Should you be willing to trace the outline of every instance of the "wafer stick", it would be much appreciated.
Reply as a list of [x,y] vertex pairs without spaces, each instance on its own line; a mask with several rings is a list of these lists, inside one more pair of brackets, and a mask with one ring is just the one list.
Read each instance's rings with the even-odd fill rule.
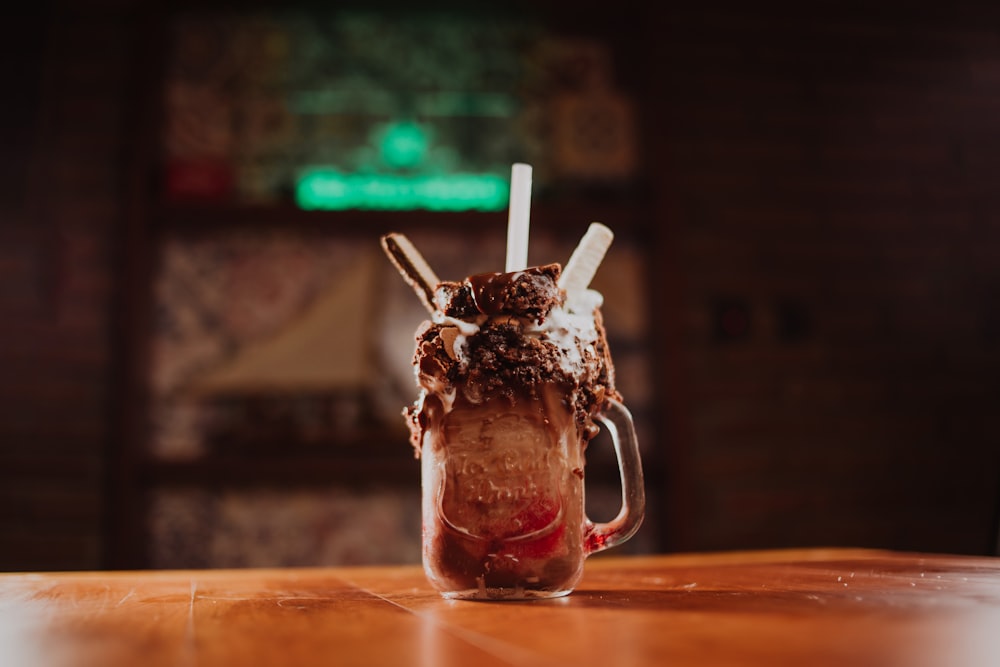
[[571,256],[558,281],[558,285],[570,294],[587,289],[614,238],[613,232],[609,228],[598,222],[594,222],[590,226]]
[[434,300],[434,290],[440,281],[434,272],[414,246],[402,233],[390,233],[381,237],[381,245],[388,256],[405,280],[412,288],[425,307],[432,315],[435,311]]

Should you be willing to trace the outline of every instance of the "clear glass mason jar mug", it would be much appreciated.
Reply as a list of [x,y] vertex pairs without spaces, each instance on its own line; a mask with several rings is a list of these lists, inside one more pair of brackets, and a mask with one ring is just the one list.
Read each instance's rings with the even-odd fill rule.
[[632,416],[622,403],[608,399],[595,419],[607,429],[616,452],[622,484],[622,506],[617,516],[609,523],[594,523],[586,517],[584,499],[585,438],[565,401],[554,388],[546,387],[538,398],[518,401],[516,405],[495,399],[479,405],[455,405],[450,411],[430,410],[421,448],[422,478],[423,563],[428,578],[444,597],[471,599],[517,599],[558,597],[571,593],[582,575],[584,561],[588,555],[621,544],[637,531],[644,513],[643,476]]

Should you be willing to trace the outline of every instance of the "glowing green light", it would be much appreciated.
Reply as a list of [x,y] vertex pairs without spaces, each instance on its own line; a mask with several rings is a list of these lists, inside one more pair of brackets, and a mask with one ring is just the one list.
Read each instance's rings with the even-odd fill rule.
[[383,134],[380,146],[383,160],[390,166],[394,168],[413,168],[422,162],[427,150],[429,142],[426,132],[420,125],[410,122],[400,122],[389,126]]
[[296,190],[296,202],[301,209],[346,210],[353,209],[459,211],[473,210],[494,211],[506,209],[510,185],[506,178],[493,174],[463,174],[412,176],[389,174],[346,174],[333,169],[317,169],[305,173],[299,180]]

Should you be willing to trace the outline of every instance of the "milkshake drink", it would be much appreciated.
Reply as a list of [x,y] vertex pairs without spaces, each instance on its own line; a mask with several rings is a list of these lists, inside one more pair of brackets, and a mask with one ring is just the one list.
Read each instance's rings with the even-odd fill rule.
[[[602,296],[552,264],[499,273],[475,275],[458,282],[439,281],[401,234],[383,237],[383,245],[432,314],[417,330],[414,366],[420,396],[405,412],[422,477],[423,563],[429,580],[444,596],[453,598],[512,599],[561,596],[571,592],[581,576],[586,555],[628,540],[641,523],[644,500],[642,474],[632,421],[615,386],[614,371],[601,316]],[[616,520],[596,525],[584,515],[584,450],[603,425],[610,431],[622,472],[623,506]],[[582,262],[579,248],[567,268]]]

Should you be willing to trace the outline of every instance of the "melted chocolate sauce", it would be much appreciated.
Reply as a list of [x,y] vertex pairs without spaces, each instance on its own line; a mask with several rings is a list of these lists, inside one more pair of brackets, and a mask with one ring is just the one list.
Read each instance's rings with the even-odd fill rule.
[[446,315],[462,319],[470,319],[481,314],[489,316],[511,315],[528,319],[542,321],[553,307],[561,303],[564,296],[557,283],[562,268],[558,263],[507,273],[485,273],[471,276],[461,283],[443,282],[438,285],[434,297],[437,307]]

